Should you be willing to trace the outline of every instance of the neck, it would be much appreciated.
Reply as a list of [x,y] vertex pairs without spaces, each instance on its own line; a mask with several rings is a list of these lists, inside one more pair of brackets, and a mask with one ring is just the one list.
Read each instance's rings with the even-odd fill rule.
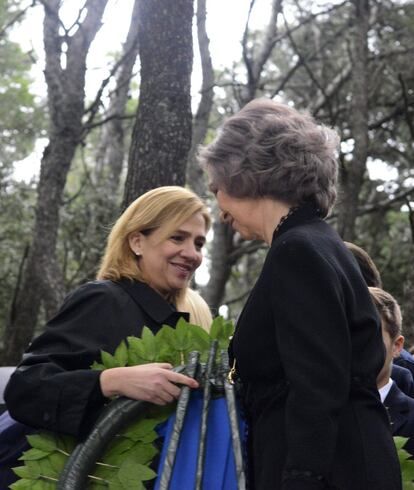
[[270,246],[272,241],[273,235],[276,228],[280,223],[283,218],[289,213],[290,207],[288,204],[278,201],[270,199],[263,200],[263,211],[262,215],[263,219],[262,224],[263,234],[263,238],[266,243]]

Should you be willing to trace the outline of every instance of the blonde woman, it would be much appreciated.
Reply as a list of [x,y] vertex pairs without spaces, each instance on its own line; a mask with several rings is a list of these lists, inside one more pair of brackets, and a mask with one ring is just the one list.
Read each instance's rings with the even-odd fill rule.
[[115,224],[109,236],[106,249],[96,281],[81,286],[67,297],[57,315],[49,321],[43,334],[33,341],[10,380],[5,393],[6,402],[12,418],[33,428],[43,428],[80,437],[85,435],[97,417],[100,408],[112,395],[121,395],[158,404],[166,404],[179,396],[180,390],[176,383],[196,388],[197,382],[187,376],[173,372],[169,364],[159,363],[130,367],[114,368],[99,372],[90,369],[91,364],[100,358],[101,349],[113,353],[122,340],[131,335],[140,336],[143,327],[147,325],[155,334],[164,323],[174,327],[181,316],[195,323],[202,323],[205,328],[211,323],[211,316],[207,306],[200,296],[188,287],[191,277],[202,261],[202,252],[210,222],[208,211],[198,196],[181,187],[170,186],[157,188],[141,196],[128,207]]

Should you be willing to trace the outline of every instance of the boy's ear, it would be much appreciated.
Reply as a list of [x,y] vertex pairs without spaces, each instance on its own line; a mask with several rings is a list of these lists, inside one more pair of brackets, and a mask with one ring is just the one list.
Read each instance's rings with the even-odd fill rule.
[[394,340],[393,344],[392,355],[393,353],[393,358],[398,358],[404,346],[404,342],[405,340],[403,336],[401,335],[400,335]]

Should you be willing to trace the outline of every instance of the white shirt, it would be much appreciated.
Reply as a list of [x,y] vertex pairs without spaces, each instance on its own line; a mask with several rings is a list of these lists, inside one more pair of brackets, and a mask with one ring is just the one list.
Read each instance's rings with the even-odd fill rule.
[[393,382],[394,381],[390,378],[388,382],[383,387],[378,390],[380,395],[381,401],[383,403],[389,392],[392,386]]

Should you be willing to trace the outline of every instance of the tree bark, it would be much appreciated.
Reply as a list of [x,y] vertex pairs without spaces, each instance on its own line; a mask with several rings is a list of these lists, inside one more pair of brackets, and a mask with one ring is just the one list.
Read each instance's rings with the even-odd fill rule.
[[197,28],[198,40],[202,69],[202,76],[201,99],[195,116],[193,122],[192,141],[187,164],[187,181],[192,190],[201,196],[205,196],[207,192],[206,181],[204,177],[203,171],[196,158],[199,145],[203,143],[207,134],[209,118],[213,104],[214,92],[214,72],[209,49],[209,40],[206,29],[206,0],[198,0],[197,7]]
[[353,8],[352,59],[353,64],[352,79],[352,97],[350,118],[351,122],[351,131],[354,141],[353,157],[351,162],[344,164],[341,169],[341,183],[339,205],[338,230],[343,239],[352,242],[355,237],[355,227],[358,210],[360,192],[362,187],[368,154],[368,147],[369,143],[368,134],[368,48],[367,42],[369,25],[369,0],[353,0]]
[[[3,359],[6,364],[12,365],[18,362],[23,351],[32,337],[36,323],[40,304],[44,302],[47,315],[49,316],[56,310],[64,295],[62,275],[56,260],[55,252],[59,222],[59,210],[68,171],[81,135],[84,109],[86,58],[90,45],[101,26],[101,19],[108,0],[87,0],[85,7],[87,14],[74,35],[62,37],[59,33],[62,25],[59,15],[60,0],[44,0],[44,44],[46,56],[45,76],[48,90],[48,105],[50,120],[49,141],[42,158],[32,243],[30,248],[21,290],[19,291],[15,318],[6,330]],[[66,67],[62,67],[63,46],[65,42],[67,46],[66,57]]]
[[128,165],[128,171],[123,202],[124,208],[140,195],[152,188],[164,185],[184,185],[187,158],[191,143],[191,129],[192,121],[190,88],[193,52],[192,47],[192,32],[193,0],[177,0],[173,2],[165,0],[141,0],[139,12],[139,51],[141,63],[141,83],[138,109],[132,136]]

